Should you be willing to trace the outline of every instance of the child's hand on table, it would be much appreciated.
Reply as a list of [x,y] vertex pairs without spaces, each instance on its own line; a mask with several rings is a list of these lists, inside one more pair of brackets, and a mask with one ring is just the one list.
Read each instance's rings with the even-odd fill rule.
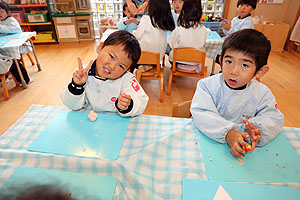
[[78,68],[73,74],[73,79],[74,83],[78,85],[82,85],[85,84],[88,79],[87,71],[88,71],[93,62],[92,60],[90,61],[89,61],[88,65],[84,68],[83,68],[81,59],[80,58],[80,57],[77,58],[78,62]]
[[247,131],[250,136],[251,141],[252,145],[252,150],[254,150],[257,143],[262,137],[261,134],[262,131],[254,126],[254,125],[247,120],[244,119],[243,121],[246,127]]
[[117,103],[118,108],[120,108],[122,110],[126,110],[130,104],[131,102],[131,96],[126,94],[127,93],[121,93],[119,97],[118,98],[118,105]]
[[231,130],[227,133],[226,138],[226,140],[227,142],[230,147],[231,152],[233,156],[239,158],[243,158],[243,154],[247,153],[242,149],[242,146],[248,146],[248,143],[244,141],[244,138],[248,138],[250,137],[248,134],[241,131],[235,130]]

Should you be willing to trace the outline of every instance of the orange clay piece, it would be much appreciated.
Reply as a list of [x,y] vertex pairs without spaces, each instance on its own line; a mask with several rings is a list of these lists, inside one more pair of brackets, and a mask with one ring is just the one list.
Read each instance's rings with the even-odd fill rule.
[[242,145],[243,150],[247,152],[250,151],[251,151],[252,148],[250,144],[249,143],[247,147],[243,146]]

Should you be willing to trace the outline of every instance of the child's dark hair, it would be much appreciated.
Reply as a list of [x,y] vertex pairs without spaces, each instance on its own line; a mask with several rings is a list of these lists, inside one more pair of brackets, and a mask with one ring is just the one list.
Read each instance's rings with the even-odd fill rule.
[[130,33],[126,31],[122,30],[118,31],[117,31],[109,35],[107,39],[105,40],[102,48],[106,47],[104,46],[115,45],[122,45],[124,46],[123,49],[124,50],[128,53],[128,57],[132,60],[132,64],[130,68],[136,67],[136,65],[139,59],[141,54],[141,50],[140,45],[137,39]]
[[41,200],[39,199],[48,200],[76,200],[70,196],[72,194],[65,191],[61,188],[55,185],[33,185],[29,184],[29,186],[25,186],[23,185],[9,190],[0,195],[0,200]]
[[238,0],[237,5],[238,8],[240,4],[244,4],[249,5],[255,10],[256,9],[257,1],[258,0]]
[[185,0],[180,14],[178,20],[178,24],[183,27],[186,28],[197,27],[201,25],[202,10],[201,1],[202,0]]
[[243,52],[246,55],[254,59],[255,61],[256,68],[256,72],[260,69],[265,65],[267,64],[267,62],[271,48],[271,46],[270,42],[263,33],[253,29],[243,29],[241,30],[233,33],[228,36],[225,40],[222,47],[221,59],[221,63],[222,63],[225,53],[228,49],[235,51]]
[[[125,11],[125,8],[129,6],[128,5],[125,1],[123,4],[123,11]],[[132,3],[134,3],[137,8],[137,5],[135,1],[132,1]]]
[[6,2],[0,1],[0,8],[4,9],[5,10],[8,15],[10,10],[10,9],[8,4]]
[[168,0],[149,0],[148,3],[148,13],[150,17],[152,25],[157,28],[164,30],[166,30],[173,31],[175,28],[175,23],[172,16],[170,3],[169,2]]

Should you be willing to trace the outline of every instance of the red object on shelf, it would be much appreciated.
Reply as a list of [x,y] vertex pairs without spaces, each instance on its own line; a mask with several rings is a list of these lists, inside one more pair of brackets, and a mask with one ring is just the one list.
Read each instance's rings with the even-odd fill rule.
[[24,14],[22,11],[11,11],[11,16],[15,18],[19,23],[20,24],[27,22],[26,21]]

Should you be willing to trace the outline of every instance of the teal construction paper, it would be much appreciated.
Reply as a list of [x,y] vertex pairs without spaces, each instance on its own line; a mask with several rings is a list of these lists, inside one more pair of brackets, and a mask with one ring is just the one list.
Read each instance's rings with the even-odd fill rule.
[[114,160],[118,158],[119,153],[131,119],[127,117],[121,117],[116,114],[110,114],[98,113],[98,119],[93,122],[89,120],[88,113],[60,111],[27,149],[30,151],[68,155],[88,157],[105,158]]
[[209,180],[216,180],[240,182],[269,182],[292,183],[300,183],[300,160],[299,156],[283,134],[279,134],[276,138],[266,145],[262,147],[258,147],[253,151],[247,152],[242,160],[244,164],[238,164],[238,159],[233,156],[227,144],[220,144],[210,139],[200,132],[201,131],[196,130],[199,135],[199,141],[201,146],[207,177]]
[[113,198],[113,196],[117,182],[117,178],[112,176],[106,176],[87,174],[77,173],[73,172],[59,171],[47,169],[35,168],[19,166],[14,172],[6,181],[0,190],[0,194],[13,194],[17,191],[26,189],[31,186],[44,185],[48,185],[53,186],[60,189],[65,193],[71,192],[71,197],[72,197],[78,200],[85,200],[89,199],[98,200],[108,200]]
[[294,188],[285,186],[278,186],[257,184],[253,184],[232,182],[227,182],[211,180],[189,179],[183,179],[183,200],[194,200],[198,199],[205,200],[213,200],[214,197],[220,185],[221,185],[230,196],[234,200],[240,199],[245,200],[264,200],[268,199],[277,200],[281,200],[285,199],[290,200],[300,200],[300,194],[298,190]]

